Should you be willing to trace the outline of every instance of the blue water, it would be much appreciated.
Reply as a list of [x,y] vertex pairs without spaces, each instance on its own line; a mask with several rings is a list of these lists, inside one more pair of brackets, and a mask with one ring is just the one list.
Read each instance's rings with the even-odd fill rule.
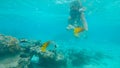
[[[120,12],[120,1],[118,0],[81,0],[84,7],[86,7],[85,15],[88,23],[88,37],[86,38],[81,39],[77,39],[73,37],[72,32],[67,31],[66,29],[68,16],[69,16],[69,6],[70,0],[1,0],[0,3],[0,32],[1,34],[10,35],[19,38],[35,39],[44,41],[51,40],[55,41],[58,43],[59,47],[69,48],[72,47],[78,47],[80,48],[104,52],[104,53],[109,54],[112,56],[116,56],[118,57],[118,61],[116,61],[110,66],[104,68],[120,68],[119,64],[120,64],[120,20],[120,16],[119,18]],[[100,67],[95,67],[98,68],[102,68]]]

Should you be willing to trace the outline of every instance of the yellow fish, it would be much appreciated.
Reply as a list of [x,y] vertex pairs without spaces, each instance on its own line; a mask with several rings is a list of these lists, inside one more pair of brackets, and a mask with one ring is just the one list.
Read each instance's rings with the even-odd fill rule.
[[50,43],[50,41],[45,42],[42,46],[41,49],[42,52],[46,52],[46,49]]
[[85,30],[83,29],[85,28],[80,27],[76,27],[75,29],[74,27],[74,36],[79,37],[79,33]]

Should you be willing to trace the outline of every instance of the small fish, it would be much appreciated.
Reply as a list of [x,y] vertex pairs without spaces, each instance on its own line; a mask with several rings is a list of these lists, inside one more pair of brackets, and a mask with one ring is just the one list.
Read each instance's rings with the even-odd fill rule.
[[50,41],[45,42],[42,46],[41,49],[42,52],[46,52],[46,49],[50,43]]
[[83,29],[85,28],[79,27],[75,27],[74,30],[74,36],[79,37],[79,33],[85,30]]

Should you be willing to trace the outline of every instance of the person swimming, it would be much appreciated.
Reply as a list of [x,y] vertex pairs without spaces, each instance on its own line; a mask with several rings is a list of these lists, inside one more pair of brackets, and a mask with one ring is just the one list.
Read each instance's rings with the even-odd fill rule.
[[70,7],[70,15],[68,19],[68,24],[67,29],[69,30],[70,29],[74,29],[80,27],[87,31],[88,31],[88,28],[86,20],[84,14],[85,9],[83,8],[80,2],[80,0],[75,0],[71,2]]

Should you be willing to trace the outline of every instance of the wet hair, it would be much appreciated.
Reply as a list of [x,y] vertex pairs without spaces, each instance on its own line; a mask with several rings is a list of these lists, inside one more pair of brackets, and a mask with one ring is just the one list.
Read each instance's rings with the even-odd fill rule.
[[70,9],[77,8],[78,9],[82,7],[80,1],[81,0],[75,0],[73,1],[72,1],[70,5]]

